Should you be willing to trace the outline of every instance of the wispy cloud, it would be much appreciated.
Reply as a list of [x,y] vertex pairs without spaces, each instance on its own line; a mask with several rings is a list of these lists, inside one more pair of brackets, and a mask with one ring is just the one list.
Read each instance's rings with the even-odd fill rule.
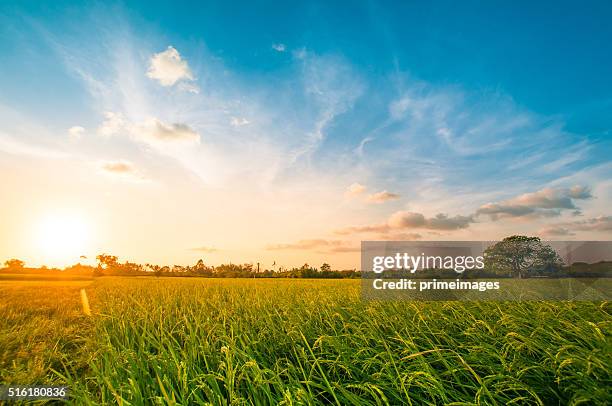
[[133,163],[127,160],[109,160],[107,161],[101,161],[97,164],[102,173],[118,178],[126,180],[144,182],[142,181],[147,181],[146,177],[139,171]]
[[548,226],[542,228],[538,231],[538,235],[540,235],[544,237],[555,237],[572,236],[576,234],[574,233],[567,228],[562,227],[558,226]]
[[313,125],[301,147],[295,151],[295,159],[305,155],[307,156],[317,150],[320,145],[325,138],[325,130],[337,117],[345,113],[352,108],[355,102],[363,93],[364,85],[360,76],[342,57],[329,55],[323,56],[304,50],[295,57],[302,65],[302,78],[304,94],[315,107],[312,117]]
[[278,52],[285,52],[286,50],[286,45],[282,43],[276,43],[272,45],[272,49]]
[[29,116],[15,110],[0,103],[0,152],[17,156],[27,156],[45,158],[64,158],[70,156],[70,153],[62,148],[61,142],[57,141],[64,137],[58,137],[45,126],[38,124],[38,120],[34,117]]
[[333,252],[354,252],[354,246],[351,246],[350,242],[339,240],[313,239],[307,239],[305,240],[300,240],[293,243],[275,244],[266,246],[267,250],[326,250]]
[[247,119],[243,117],[232,117],[230,123],[232,126],[237,127],[241,127],[250,124],[250,121]]
[[98,128],[97,133],[102,136],[111,136],[118,135],[126,128],[127,124],[125,119],[121,113],[117,113],[108,111],[104,113],[104,120]]
[[598,217],[567,222],[563,222],[545,227],[539,230],[539,234],[546,236],[572,236],[579,232],[591,232],[612,234],[612,216],[598,216]]
[[385,241],[408,241],[419,240],[423,238],[423,235],[419,233],[412,233],[395,232],[391,233],[385,233],[381,234],[376,237],[378,240]]
[[213,253],[219,251],[217,248],[206,246],[201,246],[197,247],[191,248],[188,250],[193,251],[205,253]]
[[367,187],[359,183],[355,182],[350,185],[345,191],[344,195],[349,198],[363,197],[366,202],[370,203],[379,204],[384,203],[390,201],[397,200],[401,198],[400,194],[389,192],[386,190],[365,195],[366,190],[367,192]]
[[110,112],[106,112],[104,120],[98,129],[98,134],[105,136],[128,135],[139,141],[148,142],[199,142],[200,138],[199,134],[187,125],[182,123],[178,123],[166,124],[155,118],[150,118],[140,123],[132,123],[125,119],[121,113]]
[[141,139],[149,141],[174,142],[199,142],[200,138],[199,134],[187,125],[188,124],[178,123],[166,124],[157,119],[150,119],[143,123],[135,125],[131,130],[135,137]]
[[367,196],[367,201],[371,203],[378,203],[378,204],[400,199],[400,195],[396,193],[392,193],[385,190],[383,191],[371,194]]

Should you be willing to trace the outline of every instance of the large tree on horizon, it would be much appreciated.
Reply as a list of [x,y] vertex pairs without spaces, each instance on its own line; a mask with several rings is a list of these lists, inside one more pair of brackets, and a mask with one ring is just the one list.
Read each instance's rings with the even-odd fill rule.
[[510,275],[515,277],[522,278],[550,269],[559,269],[563,264],[562,260],[553,248],[543,242],[537,237],[532,237],[517,235],[506,237],[505,239],[487,248],[484,253],[485,269],[498,274]]

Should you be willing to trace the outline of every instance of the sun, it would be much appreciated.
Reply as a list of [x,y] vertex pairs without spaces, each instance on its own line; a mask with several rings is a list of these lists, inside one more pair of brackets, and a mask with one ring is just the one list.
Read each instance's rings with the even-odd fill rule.
[[87,248],[90,235],[90,228],[87,219],[79,213],[53,213],[42,217],[38,223],[36,234],[38,245],[40,252],[46,260],[68,264],[77,261]]

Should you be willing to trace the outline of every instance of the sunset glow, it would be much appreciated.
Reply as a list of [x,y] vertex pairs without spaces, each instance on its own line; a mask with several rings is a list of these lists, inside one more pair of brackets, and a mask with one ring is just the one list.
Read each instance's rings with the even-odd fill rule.
[[[290,9],[294,24],[262,34],[261,21],[216,10],[199,11],[187,18],[168,5],[155,5],[144,16],[128,7],[69,7],[70,13],[54,2],[45,12],[8,7],[0,16],[3,62],[0,67],[0,183],[4,188],[0,204],[0,260],[16,257],[38,267],[49,259],[62,266],[106,252],[137,263],[187,264],[259,263],[267,269],[329,263],[336,269],[359,268],[361,240],[492,240],[515,234],[540,236],[545,239],[607,240],[612,236],[611,126],[606,99],[598,99],[609,87],[608,65],[593,38],[604,38],[582,30],[562,33],[555,45],[527,33],[542,29],[538,23],[506,35],[470,23],[460,29],[453,24],[464,20],[451,13],[439,26],[442,31],[421,42],[415,31],[431,29],[408,2],[396,12],[363,10],[364,19],[332,22],[305,6]],[[587,72],[572,69],[558,44],[579,43],[592,48],[568,59],[593,67]],[[272,27],[288,10],[275,10],[262,25]],[[238,26],[247,34],[227,33],[227,26]],[[439,44],[435,38],[451,38],[456,44]],[[592,81],[592,86],[574,79],[578,76]],[[300,27],[307,27],[312,36],[304,36]]]
[[38,248],[41,256],[53,263],[67,264],[76,263],[89,247],[90,236],[91,230],[87,220],[78,214],[66,213],[53,213],[42,217],[36,227],[35,242],[34,246]]

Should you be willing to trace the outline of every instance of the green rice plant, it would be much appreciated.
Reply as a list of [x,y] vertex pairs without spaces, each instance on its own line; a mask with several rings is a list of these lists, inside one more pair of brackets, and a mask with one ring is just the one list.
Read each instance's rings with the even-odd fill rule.
[[[301,280],[158,278],[133,278],[103,277],[85,287],[92,313],[91,318],[82,315],[64,316],[79,326],[81,334],[67,330],[64,340],[78,344],[62,347],[62,368],[46,359],[38,375],[50,382],[63,382],[71,387],[74,404],[268,405],[331,404],[349,405],[446,404],[611,404],[612,398],[610,391],[612,358],[610,305],[606,302],[442,302],[361,301],[359,280]],[[21,324],[34,317],[26,304],[3,306],[1,311],[16,314],[23,311]],[[22,341],[15,346],[1,349],[17,365],[26,366],[28,358],[11,355],[26,343]],[[71,307],[78,313],[79,289],[63,293],[74,296]],[[27,334],[15,327],[16,317],[2,326],[16,334]],[[4,380],[11,378],[17,367],[2,374]]]

